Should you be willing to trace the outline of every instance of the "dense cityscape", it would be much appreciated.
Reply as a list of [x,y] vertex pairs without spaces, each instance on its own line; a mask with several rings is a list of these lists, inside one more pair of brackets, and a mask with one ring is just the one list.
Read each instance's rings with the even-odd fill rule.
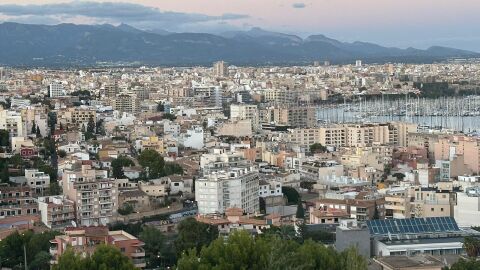
[[0,270],[425,270],[480,270],[480,38],[478,32],[480,0],[406,0],[400,1],[366,0],[305,1],[289,0],[44,0],[1,0],[0,5]]
[[[157,67],[72,69],[64,70],[0,68],[1,215],[1,261],[3,266],[21,269],[27,265],[32,269],[65,269],[77,265],[82,270],[106,262],[113,269],[147,268],[209,269],[217,266],[232,269],[281,269],[301,265],[311,269],[396,269],[399,265],[447,267],[454,269],[456,261],[477,255],[479,250],[477,227],[480,223],[480,176],[479,103],[477,74],[480,66],[475,60],[458,60],[435,64],[369,64],[333,65],[316,62],[309,66],[275,67],[238,67],[219,60],[210,67],[164,68]],[[470,125],[468,131],[452,124],[451,117],[461,118]],[[420,117],[446,119],[429,126]],[[283,258],[283,252],[291,252],[291,258]],[[448,110],[438,103],[452,104]],[[316,254],[309,262],[307,253]],[[347,112],[355,119],[344,119]],[[233,246],[246,245],[239,251]],[[111,256],[119,258],[107,262]]]

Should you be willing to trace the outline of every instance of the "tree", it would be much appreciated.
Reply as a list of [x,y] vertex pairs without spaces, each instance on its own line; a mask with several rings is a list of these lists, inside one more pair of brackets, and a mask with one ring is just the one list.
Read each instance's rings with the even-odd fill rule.
[[466,251],[466,252],[469,257],[477,257],[480,251],[480,241],[478,238],[470,236],[468,236],[464,238],[463,248],[464,247]]
[[113,178],[119,179],[120,178],[125,178],[123,168],[124,167],[134,166],[135,165],[133,161],[127,157],[125,156],[119,156],[119,157],[113,160],[112,160],[111,164],[112,170],[112,174]]
[[133,206],[129,203],[125,203],[121,206],[123,207],[118,208],[117,212],[121,215],[128,215],[134,212],[134,210]]
[[9,137],[9,132],[10,131],[1,129],[0,132],[0,146],[5,147],[11,146],[10,145],[9,141],[10,135]]
[[165,111],[165,107],[164,104],[160,103],[157,105],[157,112],[164,112]]
[[49,254],[50,253],[45,251],[41,251],[36,254],[35,254],[34,258],[30,264],[28,265],[29,269],[33,269],[46,270],[50,269],[50,265],[51,255]]
[[95,127],[96,127],[94,119],[92,115],[89,118],[87,125],[87,132],[92,133],[92,134],[95,133]]
[[[14,232],[0,242],[0,258],[2,258],[2,266],[5,267],[16,268],[24,262],[24,245],[27,252],[27,262],[29,266],[33,264],[38,266],[38,268],[31,267],[31,269],[49,269],[48,263],[50,258],[46,261],[46,252],[48,256],[48,252],[50,247],[50,242],[55,236],[59,234],[58,232],[50,231],[35,234],[33,231],[26,231],[21,234],[18,232]],[[46,268],[44,268],[46,262],[47,262]]]
[[146,255],[147,262],[147,266],[151,268],[159,266],[160,260],[163,256],[165,244],[165,236],[157,229],[153,227],[149,226],[145,226],[140,234],[139,239],[145,243],[144,247]]
[[178,230],[178,236],[175,242],[175,249],[177,254],[179,255],[188,250],[194,249],[199,252],[203,246],[209,245],[213,240],[217,239],[218,235],[218,228],[207,224],[196,221],[193,217],[189,217],[179,223],[177,230]]
[[52,195],[58,195],[62,193],[62,190],[60,186],[59,185],[58,181],[51,181],[49,185],[49,194]]
[[31,131],[31,134],[36,134],[37,131],[36,126],[35,120],[33,120]]
[[188,269],[250,269],[254,270],[267,269],[272,269],[285,270],[289,269],[322,270],[338,270],[342,269],[363,270],[367,270],[367,264],[365,259],[359,255],[354,248],[346,252],[338,253],[332,248],[326,247],[322,244],[308,240],[303,243],[299,243],[295,241],[283,239],[274,235],[270,235],[262,237],[252,237],[247,231],[237,231],[229,235],[228,239],[218,238],[201,250],[191,249],[184,253],[179,260],[177,266],[179,270]]
[[375,200],[374,207],[374,213],[372,219],[376,220],[380,219],[380,217],[378,207],[376,202]]
[[445,270],[476,270],[480,269],[480,261],[478,261],[474,259],[466,260],[462,258],[461,258],[450,267],[451,268],[447,267],[443,268]]
[[148,149],[143,151],[142,151],[138,158],[138,161],[145,171],[145,178],[149,179],[153,179],[174,174],[183,174],[183,168],[179,165],[175,163],[166,163],[161,155],[154,150]]
[[171,121],[174,121],[177,117],[175,115],[168,113],[164,113],[162,117],[162,119],[167,119]]
[[37,124],[35,135],[36,133],[36,138],[42,138],[41,132],[39,127],[38,126]]
[[392,176],[398,179],[397,180],[397,181],[401,181],[406,177],[405,174],[401,173],[398,172],[398,173],[393,174]]
[[298,203],[300,200],[300,196],[299,194],[294,188],[290,187],[283,186],[282,189],[282,191],[283,195],[287,197],[287,203],[291,205],[292,204],[298,204]]
[[81,254],[76,254],[72,248],[68,248],[60,257],[57,264],[52,267],[53,270],[81,270],[85,269],[94,270],[131,270],[136,269],[128,257],[122,254],[116,247],[108,245],[98,245],[93,254],[84,258]]
[[328,152],[328,149],[326,147],[319,143],[315,143],[311,145],[310,146],[310,152],[315,153],[323,153]]
[[66,151],[62,150],[58,150],[57,153],[60,158],[65,158],[67,154]]
[[304,209],[301,201],[299,201],[297,206],[296,217],[296,218],[303,219],[305,218],[305,211]]

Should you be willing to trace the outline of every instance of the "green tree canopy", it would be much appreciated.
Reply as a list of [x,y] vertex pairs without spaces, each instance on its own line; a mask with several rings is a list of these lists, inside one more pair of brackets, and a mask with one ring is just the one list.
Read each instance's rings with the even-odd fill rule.
[[0,146],[5,147],[6,147],[10,146],[9,139],[9,132],[10,131],[1,129],[0,132]]
[[248,269],[255,270],[272,269],[285,270],[289,269],[322,270],[334,270],[339,269],[362,270],[367,269],[367,265],[366,260],[357,253],[355,249],[350,249],[340,253],[336,252],[333,248],[328,248],[321,244],[309,240],[301,244],[292,240],[285,240],[279,237],[274,236],[254,238],[245,231],[237,231],[230,235],[228,239],[218,238],[199,252],[195,249],[192,249],[182,255],[177,265],[179,270],[188,269]]
[[196,221],[193,217],[189,217],[179,223],[178,228],[178,236],[175,242],[175,249],[178,255],[182,254],[185,251],[192,249],[192,248],[200,251],[202,247],[209,244],[218,237],[218,228],[207,224]]
[[310,146],[310,152],[315,153],[323,153],[328,152],[327,148],[321,144],[319,143],[315,143],[311,145]]
[[166,251],[164,250],[165,246],[165,236],[157,229],[153,227],[149,226],[145,226],[140,234],[139,239],[145,243],[144,247],[146,254],[147,266],[152,268],[157,266],[160,264],[160,260],[165,256]]
[[115,178],[123,178],[125,177],[124,173],[123,168],[124,167],[134,166],[135,165],[133,161],[127,157],[125,156],[119,156],[119,157],[113,160],[112,160],[111,164],[112,170],[112,176]]
[[163,157],[155,150],[149,149],[142,151],[138,158],[138,161],[143,168],[147,171],[148,169],[147,178],[149,179],[153,179],[174,174],[183,174],[183,168],[175,163],[169,163],[165,162]]
[[131,270],[136,269],[128,257],[121,253],[120,250],[113,246],[107,245],[101,245],[97,247],[92,255],[85,258],[79,254],[75,254],[73,250],[69,248],[59,259],[58,264],[53,266],[52,270],[82,270],[86,269],[93,270]]
[[291,205],[292,204],[298,204],[300,200],[300,196],[298,192],[294,188],[290,187],[283,186],[282,188],[282,192],[285,197],[286,195],[287,201],[287,203]]

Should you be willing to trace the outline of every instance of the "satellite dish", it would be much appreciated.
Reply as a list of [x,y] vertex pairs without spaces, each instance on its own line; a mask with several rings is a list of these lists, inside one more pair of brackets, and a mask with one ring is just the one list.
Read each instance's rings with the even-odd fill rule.
[[72,220],[71,223],[73,227],[77,227],[77,226],[76,222]]

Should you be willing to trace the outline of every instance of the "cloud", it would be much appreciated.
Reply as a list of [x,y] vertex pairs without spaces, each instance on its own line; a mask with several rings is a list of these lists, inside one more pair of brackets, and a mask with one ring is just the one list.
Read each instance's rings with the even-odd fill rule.
[[139,26],[157,26],[173,28],[177,25],[186,25],[190,24],[220,21],[230,21],[248,18],[248,15],[230,13],[217,16],[213,16],[195,13],[186,13],[166,11],[162,11],[157,8],[142,5],[133,3],[120,2],[116,3],[112,2],[75,1],[67,3],[63,3],[36,5],[22,5],[10,4],[0,5],[0,14],[7,16],[13,19],[30,16],[34,17],[39,16],[51,17],[51,22],[60,17],[65,20],[71,17],[84,17],[89,18],[95,21],[104,21],[114,23],[122,22]]
[[302,3],[296,3],[292,4],[292,7],[298,9],[302,9],[306,7],[306,4]]

